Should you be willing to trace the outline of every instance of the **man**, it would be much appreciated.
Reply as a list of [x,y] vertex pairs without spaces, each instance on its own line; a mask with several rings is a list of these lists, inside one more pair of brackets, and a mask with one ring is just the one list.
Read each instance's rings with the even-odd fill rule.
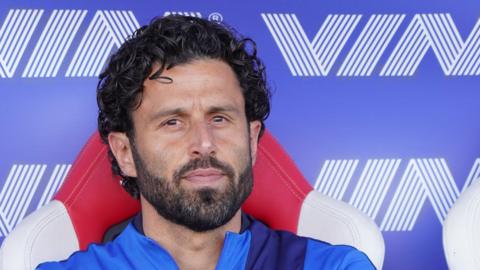
[[301,269],[375,269],[367,257],[356,249],[346,246],[332,246],[323,242],[296,236],[290,233],[273,231],[258,221],[242,213],[240,207],[253,189],[252,166],[255,161],[258,141],[264,128],[263,122],[269,114],[269,91],[266,85],[264,65],[256,56],[255,44],[250,39],[241,39],[231,30],[222,25],[191,17],[170,16],[153,20],[150,24],[139,29],[112,57],[105,71],[101,74],[97,95],[99,107],[98,126],[103,140],[109,144],[113,171],[123,176],[123,186],[133,196],[139,198],[141,205],[141,215],[137,216],[115,240],[104,245],[91,245],[86,251],[74,253],[67,261],[41,264],[38,269]]

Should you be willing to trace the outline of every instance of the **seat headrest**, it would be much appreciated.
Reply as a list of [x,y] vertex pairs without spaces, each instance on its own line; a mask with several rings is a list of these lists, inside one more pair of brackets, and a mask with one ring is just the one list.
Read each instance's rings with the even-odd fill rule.
[[[70,216],[79,240],[80,249],[85,249],[90,242],[101,242],[105,231],[114,224],[120,223],[140,210],[139,201],[134,199],[123,189],[119,183],[120,178],[112,173],[111,165],[108,156],[108,146],[103,143],[98,133],[94,133],[78,156],[58,193],[56,194],[55,199],[63,202]],[[268,131],[266,131],[260,141],[257,153],[257,160],[254,166],[254,190],[243,206],[243,210],[266,223],[272,228],[286,230],[296,233],[301,206],[306,196],[312,189],[288,155]]]

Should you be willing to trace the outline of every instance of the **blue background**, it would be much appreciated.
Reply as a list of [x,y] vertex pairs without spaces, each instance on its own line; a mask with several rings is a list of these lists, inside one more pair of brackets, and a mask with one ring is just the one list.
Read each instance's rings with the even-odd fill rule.
[[[325,160],[348,159],[359,159],[359,164],[342,200],[348,201],[368,159],[393,158],[402,160],[399,168],[375,221],[380,225],[409,160],[420,158],[444,158],[460,191],[463,187],[472,166],[480,153],[479,94],[478,86],[480,81],[478,76],[448,76],[444,74],[437,58],[430,48],[413,76],[383,77],[378,75],[415,14],[429,13],[447,13],[451,15],[463,39],[467,38],[480,15],[480,1],[372,1],[256,1],[250,0],[230,2],[210,1],[83,1],[79,2],[61,1],[4,1],[0,2],[0,25],[11,9],[43,9],[44,13],[12,78],[0,78],[0,122],[2,129],[0,133],[0,190],[13,164],[47,164],[47,170],[31,203],[29,212],[35,208],[55,164],[71,163],[87,139],[96,129],[97,109],[95,99],[96,77],[65,78],[65,73],[88,26],[97,10],[131,10],[140,24],[145,24],[153,17],[162,15],[167,11],[189,11],[200,12],[203,18],[214,12],[222,13],[224,21],[257,42],[259,54],[266,64],[269,82],[273,90],[272,111],[266,125],[289,153],[313,186]],[[293,76],[262,17],[261,13],[294,13],[301,23],[309,39],[313,39],[328,14],[362,14],[362,18],[345,45],[327,76]],[[447,269],[443,253],[441,237],[441,224],[428,198],[412,231],[385,231],[386,251],[384,269]],[[53,9],[84,9],[88,12],[64,59],[57,76],[50,78],[21,78],[22,73]],[[381,57],[371,76],[361,77],[342,77],[335,75],[372,14],[405,14],[405,18]]]

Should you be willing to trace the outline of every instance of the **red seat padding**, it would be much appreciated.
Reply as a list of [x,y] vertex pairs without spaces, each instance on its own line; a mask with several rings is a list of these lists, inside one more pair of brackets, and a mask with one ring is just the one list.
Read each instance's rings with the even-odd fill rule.
[[305,198],[312,188],[286,152],[270,133],[266,130],[260,141],[259,147],[257,153],[257,159],[253,169],[254,171],[254,187],[252,193],[244,204],[243,209],[248,213],[267,224],[272,228],[279,230],[285,230],[296,233],[301,207]]
[[[97,131],[89,140],[78,156],[62,186],[54,198],[64,203],[70,216],[78,238],[80,249],[84,249],[92,242],[101,242],[106,230],[112,226],[132,216],[140,210],[139,201],[132,198],[119,184],[120,178],[112,173],[107,151],[107,145],[103,144]],[[257,161],[254,167],[254,189],[243,208],[246,212],[263,221],[273,228],[296,232],[301,206],[306,196],[312,189],[288,155],[267,130],[260,141],[257,157]]]

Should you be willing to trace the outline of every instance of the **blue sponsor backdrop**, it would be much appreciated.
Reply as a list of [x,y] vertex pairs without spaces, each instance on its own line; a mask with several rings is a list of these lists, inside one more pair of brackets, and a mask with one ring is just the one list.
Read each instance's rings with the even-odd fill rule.
[[95,90],[98,72],[103,66],[105,60],[132,29],[168,12],[185,12],[213,20],[226,22],[257,42],[260,55],[267,65],[270,83],[274,91],[272,113],[267,126],[291,155],[311,184],[319,191],[350,203],[371,216],[382,230],[386,241],[385,269],[446,269],[441,240],[442,221],[461,191],[480,175],[480,125],[477,118],[480,112],[479,100],[480,50],[480,1],[286,1],[264,2],[246,0],[234,2],[202,1],[4,1],[0,2],[0,118],[2,129],[0,133],[0,242],[24,216],[49,200],[63,179],[79,150],[96,128]]

